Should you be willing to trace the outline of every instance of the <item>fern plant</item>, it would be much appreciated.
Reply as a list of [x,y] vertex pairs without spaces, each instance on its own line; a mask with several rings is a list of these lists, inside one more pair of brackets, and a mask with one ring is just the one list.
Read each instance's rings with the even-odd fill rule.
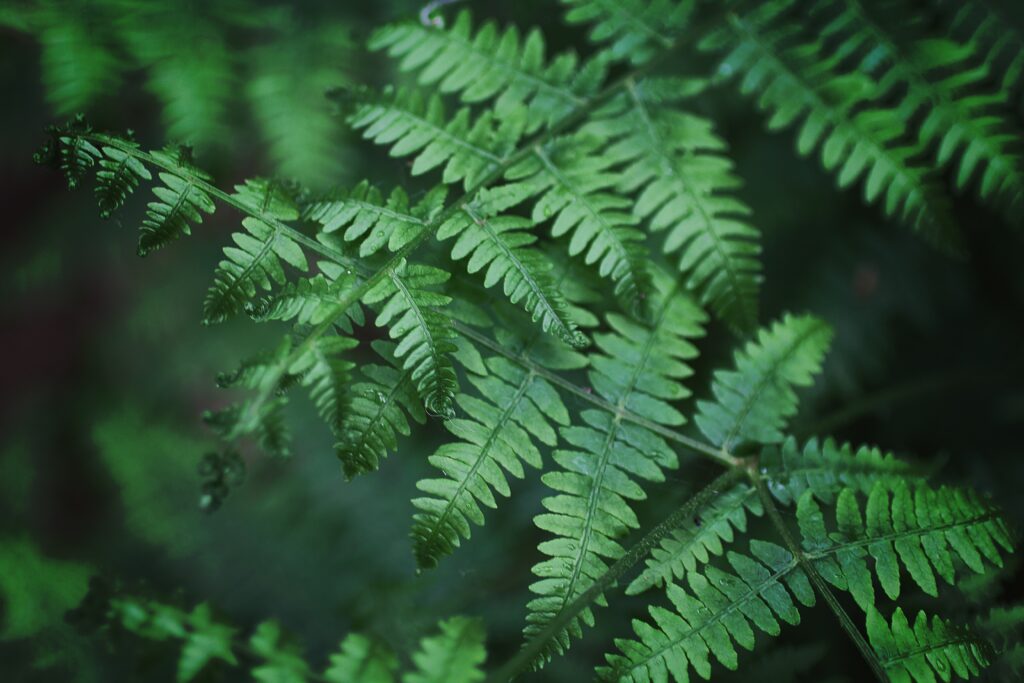
[[[918,466],[873,447],[838,443],[826,435],[798,439],[790,427],[801,390],[820,372],[832,336],[828,323],[809,314],[786,314],[766,325],[759,316],[760,236],[723,138],[696,104],[699,98],[736,74],[776,129],[798,124],[798,151],[817,151],[842,188],[863,180],[865,200],[947,246],[956,246],[956,229],[940,170],[950,164],[958,190],[976,179],[979,199],[1012,211],[1024,200],[1010,78],[993,79],[987,65],[1004,58],[1004,41],[991,21],[958,39],[975,15],[959,13],[934,36],[933,25],[911,20],[894,31],[882,20],[899,2],[729,2],[568,0],[567,22],[588,27],[586,57],[570,51],[550,57],[541,31],[475,23],[465,10],[451,22],[401,23],[376,30],[367,45],[396,59],[400,82],[380,88],[343,86],[332,94],[349,126],[408,165],[409,186],[385,190],[369,181],[320,195],[273,180],[253,179],[222,191],[182,147],[148,152],[128,137],[96,132],[80,119],[55,129],[39,158],[60,165],[73,187],[94,171],[101,210],[107,216],[144,184],[154,185],[138,241],[143,256],[191,233],[220,203],[242,215],[203,305],[206,323],[243,315],[288,326],[280,345],[221,377],[221,384],[249,390],[240,403],[207,416],[229,449],[249,437],[277,455],[290,450],[284,407],[294,387],[304,388],[331,433],[347,476],[370,474],[411,433],[411,422],[439,421],[450,435],[427,459],[436,472],[417,483],[411,537],[418,568],[434,569],[472,537],[524,477],[537,475],[548,491],[534,519],[540,537],[521,651],[489,672],[488,681],[507,681],[568,651],[616,598],[619,584],[644,601],[649,616],[619,636],[596,674],[602,681],[685,681],[741,666],[741,653],[780,633],[822,601],[880,681],[972,677],[988,665],[994,653],[981,633],[951,622],[924,600],[1002,564],[1013,548],[1013,533],[989,499],[967,488],[935,483]],[[201,607],[189,613],[114,598],[108,614],[142,637],[184,640],[179,679],[189,680],[214,659],[237,664],[233,636]],[[370,658],[368,641],[351,635],[325,673],[315,675],[268,621],[248,641],[261,680],[394,680],[394,658]],[[484,680],[482,633],[474,622],[454,618],[415,653],[408,682]],[[701,458],[724,470],[658,525],[641,518],[641,500],[665,493],[666,476]],[[703,387],[692,379],[707,329],[719,324],[735,335],[734,360]],[[710,54],[717,64],[709,74],[697,70]]]

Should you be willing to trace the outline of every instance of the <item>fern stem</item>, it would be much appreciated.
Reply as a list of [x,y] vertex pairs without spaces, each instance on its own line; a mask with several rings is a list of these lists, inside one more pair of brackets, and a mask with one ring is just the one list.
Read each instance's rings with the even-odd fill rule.
[[660,541],[686,521],[692,519],[694,513],[715,496],[727,489],[745,474],[743,467],[736,465],[720,475],[646,534],[635,544],[598,579],[574,600],[560,611],[544,629],[524,645],[522,649],[486,678],[485,683],[506,683],[525,671],[544,649],[549,641],[556,636],[581,612],[618,581],[625,573],[650,552]]
[[887,683],[889,678],[876,654],[830,588],[818,572],[814,564],[803,551],[790,532],[778,509],[759,472],[756,458],[747,467],[747,472],[759,495],[771,521],[789,550],[803,569],[838,619],[841,626],[854,643],[876,678],[882,683]]

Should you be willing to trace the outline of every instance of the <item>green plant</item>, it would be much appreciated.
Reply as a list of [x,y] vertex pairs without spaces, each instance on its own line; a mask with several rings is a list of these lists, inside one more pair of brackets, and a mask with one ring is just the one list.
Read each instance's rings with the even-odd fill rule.
[[[336,452],[349,477],[370,472],[410,433],[410,423],[439,418],[452,437],[428,458],[438,473],[418,483],[411,540],[419,568],[432,569],[471,537],[530,467],[550,490],[534,523],[543,534],[522,650],[492,671],[488,680],[503,681],[544,665],[584,636],[636,564],[646,562],[624,591],[642,597],[650,618],[635,620],[633,637],[618,639],[597,675],[611,681],[681,681],[713,675],[712,660],[734,670],[760,634],[774,637],[822,599],[879,680],[930,680],[979,674],[996,652],[982,634],[934,614],[967,573],[986,574],[1013,550],[1013,536],[990,501],[969,489],[932,482],[920,466],[875,449],[815,438],[798,440],[787,429],[799,397],[821,368],[832,335],[827,323],[811,315],[788,315],[759,328],[760,247],[751,212],[735,193],[740,181],[712,122],[690,110],[696,98],[736,74],[776,129],[799,123],[798,151],[821,149],[822,163],[843,188],[863,179],[865,200],[952,250],[960,247],[939,171],[950,164],[960,190],[978,176],[978,198],[1014,215],[1024,198],[1012,78],[991,78],[1014,36],[988,18],[966,40],[954,37],[979,14],[957,14],[948,24],[909,20],[891,33],[880,21],[901,2],[696,3],[569,0],[568,22],[589,25],[596,46],[585,59],[570,52],[547,58],[542,34],[481,25],[460,12],[450,28],[408,22],[377,30],[368,46],[393,56],[416,83],[335,91],[351,127],[433,180],[385,192],[368,182],[320,195],[288,183],[252,178],[226,193],[199,169],[187,147],[145,152],[131,138],[96,132],[80,119],[56,129],[39,159],[58,163],[74,187],[92,170],[103,214],[119,209],[141,183],[154,186],[138,242],[144,256],[190,233],[222,202],[243,215],[204,302],[204,321],[214,324],[239,315],[291,325],[280,345],[219,378],[220,385],[249,390],[237,405],[206,415],[229,451],[246,438],[281,456],[291,443],[283,411],[291,390],[302,387],[336,438]],[[215,658],[234,666],[241,648],[203,606],[190,613],[122,596],[108,601],[103,616],[147,638],[185,640],[178,678],[188,681]],[[405,681],[482,681],[482,632],[471,622],[456,617],[423,644]],[[725,469],[657,526],[640,520],[636,506],[685,461],[698,457]],[[260,680],[308,680],[314,674],[267,621],[246,645]],[[720,323],[740,339],[731,367],[718,370],[696,403],[689,381],[706,327]],[[336,662],[317,680],[348,680],[339,671],[366,653],[367,641],[349,636]],[[374,325],[385,330],[370,345],[380,361],[358,349]],[[909,590],[939,599],[924,610],[904,598]],[[377,680],[392,680],[395,667],[387,657],[376,665]],[[207,495],[211,507],[228,494],[221,480]],[[715,61],[711,77],[679,66]]]

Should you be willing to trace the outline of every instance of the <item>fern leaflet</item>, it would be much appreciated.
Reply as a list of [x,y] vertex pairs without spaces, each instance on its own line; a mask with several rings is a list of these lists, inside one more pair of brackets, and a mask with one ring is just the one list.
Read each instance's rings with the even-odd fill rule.
[[376,325],[389,327],[390,337],[398,341],[394,356],[402,360],[403,368],[409,371],[428,412],[447,417],[452,415],[454,394],[458,382],[449,355],[457,349],[453,341],[455,335],[449,319],[438,310],[451,302],[450,297],[427,288],[445,282],[449,277],[448,273],[434,267],[414,264],[404,264],[388,271],[387,276],[365,294],[362,301],[368,305],[383,303],[377,314]]
[[964,630],[937,616],[929,620],[923,611],[919,611],[912,626],[901,608],[897,607],[889,624],[876,609],[869,610],[867,621],[867,633],[872,646],[879,655],[881,663],[893,683],[909,683],[919,681],[949,680],[951,672],[964,679],[979,675],[989,664],[989,645]]
[[409,371],[401,368],[394,356],[395,346],[389,342],[375,341],[372,347],[389,363],[385,365],[364,365],[359,369],[365,380],[348,386],[349,402],[339,430],[336,450],[348,477],[376,470],[381,460],[397,447],[397,435],[409,436],[410,428],[407,416],[421,424],[425,422],[423,408]]
[[[533,571],[540,579],[530,587],[537,596],[529,604],[527,636],[540,632],[559,612],[607,570],[607,562],[620,558],[624,552],[617,539],[639,524],[627,501],[643,499],[645,493],[633,477],[649,481],[663,481],[662,469],[676,467],[676,456],[660,436],[644,427],[622,423],[620,416],[588,409],[580,415],[586,425],[561,428],[562,439],[577,450],[556,450],[552,457],[561,468],[543,475],[542,481],[557,493],[542,502],[548,512],[535,518],[536,525],[555,536],[538,547],[549,558],[535,566]],[[623,316],[611,314],[608,320],[615,333],[595,336],[595,342],[603,354],[594,358],[589,376],[596,392],[619,409],[640,410],[655,424],[682,424],[683,416],[665,401],[683,398],[689,393],[679,383],[691,373],[687,363],[697,352],[688,340],[703,335],[704,313],[664,275],[659,273],[655,281],[659,294],[654,304],[655,315],[650,329]],[[581,636],[583,624],[591,625],[594,618],[589,606],[549,643],[541,655],[542,661],[568,649],[571,636]],[[604,605],[603,596],[595,604]]]
[[543,125],[549,126],[586,102],[586,98],[594,93],[603,78],[603,71],[597,62],[581,68],[574,53],[564,53],[546,65],[544,39],[538,30],[531,30],[523,41],[515,26],[501,32],[493,22],[485,23],[474,35],[469,11],[461,11],[450,28],[442,29],[417,23],[400,24],[379,29],[370,39],[369,48],[376,50],[386,49],[390,56],[401,59],[398,67],[403,71],[419,71],[419,85],[437,86],[442,93],[459,93],[463,102],[474,103],[495,99],[495,113],[500,119],[509,114],[518,115],[518,108],[525,107],[528,133]]
[[873,583],[864,558],[869,554],[875,561],[875,574],[890,600],[900,596],[900,562],[916,583],[927,595],[938,596],[935,573],[953,586],[955,579],[952,549],[968,567],[979,573],[984,572],[983,557],[999,567],[1002,563],[999,546],[1012,551],[1009,534],[994,510],[973,494],[948,488],[933,489],[920,484],[912,490],[906,483],[895,485],[891,493],[880,482],[871,489],[863,518],[854,490],[845,489],[837,497],[835,513],[839,533],[829,534],[821,509],[809,490],[797,502],[797,515],[807,554],[823,578],[842,590],[848,590],[861,608],[867,611],[875,604]]
[[703,434],[714,444],[729,452],[746,443],[776,443],[783,440],[782,428],[784,421],[796,411],[797,398],[791,386],[806,386],[820,369],[821,362],[831,338],[831,330],[825,323],[810,316],[786,316],[770,328],[759,332],[756,340],[748,343],[742,352],[736,352],[736,370],[720,370],[715,373],[712,389],[716,401],[698,401],[695,422]]
[[600,137],[614,140],[603,153],[611,162],[624,165],[618,187],[629,194],[640,192],[632,211],[656,232],[667,231],[664,247],[666,253],[679,252],[678,266],[702,301],[737,330],[749,330],[756,326],[758,293],[760,278],[758,232],[743,220],[751,211],[735,197],[724,194],[740,184],[732,172],[732,163],[720,153],[725,144],[712,132],[710,121],[667,107],[664,99],[673,99],[694,86],[671,79],[655,79],[627,85],[627,91],[597,112],[585,129]]
[[[242,311],[259,289],[270,290],[274,284],[283,285],[287,282],[281,261],[304,273],[309,267],[301,247],[289,236],[281,230],[276,220],[274,225],[248,216],[241,222],[246,232],[236,232],[231,236],[235,246],[224,248],[225,260],[221,261],[215,273],[215,281],[204,302],[204,320],[207,324],[221,322]],[[241,202],[256,204],[251,195],[258,195],[258,210],[260,214],[282,221],[298,219],[298,209],[274,184],[264,180],[248,180],[246,185],[237,187],[236,192]]]

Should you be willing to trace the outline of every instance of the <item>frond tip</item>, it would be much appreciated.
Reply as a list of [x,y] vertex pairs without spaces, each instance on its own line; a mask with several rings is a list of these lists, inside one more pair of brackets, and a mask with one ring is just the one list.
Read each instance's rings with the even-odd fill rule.
[[822,360],[830,342],[832,333],[828,325],[814,317],[788,315],[769,328],[761,329],[756,340],[748,343],[742,351],[735,354],[736,370],[720,370],[715,373],[712,388],[715,401],[698,401],[698,413],[694,420],[703,434],[714,444],[730,451],[745,443],[777,443],[784,439],[781,429],[787,419],[796,412],[797,400],[793,387],[810,385],[813,375],[820,371]]

